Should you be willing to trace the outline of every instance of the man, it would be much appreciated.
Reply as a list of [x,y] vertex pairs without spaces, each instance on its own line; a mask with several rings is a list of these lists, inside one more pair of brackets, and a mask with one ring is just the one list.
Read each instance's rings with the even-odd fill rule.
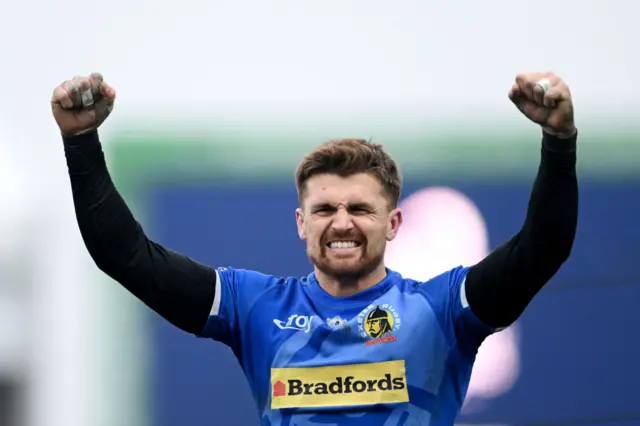
[[261,415],[263,425],[453,425],[465,395],[477,349],[487,336],[513,323],[544,284],[556,273],[571,252],[577,223],[576,133],[570,90],[561,79],[550,73],[519,74],[508,96],[524,115],[543,128],[542,159],[522,231],[474,266],[454,268],[426,282],[416,282],[384,267],[385,243],[394,239],[402,223],[402,213],[397,207],[402,187],[399,169],[381,146],[354,139],[331,140],[304,157],[295,175],[300,204],[295,214],[299,236],[305,243],[315,271],[305,278],[281,278],[241,269],[208,267],[150,241],[112,184],[96,131],[112,110],[116,92],[97,74],[68,81],[55,88],[52,100],[53,114],[62,132],[78,223],[88,250],[98,267],[171,323],[190,333],[224,342],[234,351],[247,377]]

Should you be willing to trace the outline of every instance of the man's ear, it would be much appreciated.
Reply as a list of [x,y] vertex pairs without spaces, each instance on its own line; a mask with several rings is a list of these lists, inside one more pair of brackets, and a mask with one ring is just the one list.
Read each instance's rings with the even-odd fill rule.
[[305,239],[306,241],[306,234],[304,226],[304,216],[303,212],[301,208],[297,208],[295,212],[296,217],[296,221],[299,238],[304,241]]
[[389,216],[388,225],[387,229],[386,236],[387,241],[392,241],[396,237],[401,226],[403,221],[403,217],[402,212],[400,208],[395,208],[390,212]]

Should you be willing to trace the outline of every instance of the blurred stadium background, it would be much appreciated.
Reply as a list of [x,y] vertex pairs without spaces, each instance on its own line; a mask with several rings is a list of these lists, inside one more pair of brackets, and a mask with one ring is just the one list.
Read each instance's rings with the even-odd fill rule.
[[116,109],[101,133],[115,182],[152,238],[213,265],[250,268],[281,275],[304,275],[311,269],[295,234],[293,169],[305,151],[328,138],[354,136],[379,140],[396,157],[405,173],[405,205],[409,225],[389,251],[389,264],[416,278],[427,278],[457,263],[472,263],[520,228],[539,156],[539,131],[513,109],[505,96],[517,71],[550,69],[565,78],[573,90],[580,132],[579,167],[581,190],[580,222],[574,255],[515,326],[485,342],[459,424],[521,426],[640,426],[640,380],[637,303],[640,299],[640,124],[640,62],[633,48],[640,35],[636,20],[640,6],[630,0],[517,2],[502,0],[475,2],[351,0],[261,2],[254,0],[124,2],[94,3],[26,0],[5,5],[0,16],[1,90],[0,127],[0,426],[92,426],[257,425],[257,416],[244,379],[229,351],[217,343],[196,339],[171,328],[96,270],[84,249],[75,221],[62,148],[46,100],[55,84],[74,75],[100,70],[119,92]]

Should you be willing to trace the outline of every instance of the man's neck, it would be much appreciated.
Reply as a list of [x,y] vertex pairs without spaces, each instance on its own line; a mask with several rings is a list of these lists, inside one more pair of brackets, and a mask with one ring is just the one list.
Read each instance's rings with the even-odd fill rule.
[[351,296],[374,286],[383,280],[387,274],[384,264],[381,265],[368,275],[367,275],[356,280],[342,280],[326,274],[315,268],[315,276],[321,288],[334,297],[346,297]]

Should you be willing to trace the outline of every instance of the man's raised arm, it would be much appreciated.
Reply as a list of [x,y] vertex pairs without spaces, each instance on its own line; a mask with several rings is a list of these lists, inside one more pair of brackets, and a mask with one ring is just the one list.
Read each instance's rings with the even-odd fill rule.
[[216,271],[185,256],[165,248],[149,239],[114,186],[108,171],[98,135],[97,128],[111,112],[115,98],[115,91],[103,81],[99,74],[94,74],[90,77],[74,79],[63,83],[55,89],[52,100],[53,115],[62,132],[65,152],[72,188],[76,215],[80,231],[89,253],[96,264],[103,272],[118,282],[148,306],[174,325],[188,332],[196,334],[201,332],[207,320],[213,303],[216,280]]
[[496,249],[480,263],[471,267],[467,275],[465,285],[466,298],[470,308],[481,321],[494,328],[506,327],[515,321],[533,298],[559,269],[568,258],[572,249],[577,226],[578,208],[578,187],[576,175],[576,151],[577,131],[574,123],[573,106],[569,89],[561,79],[550,73],[519,74],[509,94],[510,99],[527,118],[542,126],[543,132],[540,165],[530,198],[526,219],[522,228],[513,238]]

